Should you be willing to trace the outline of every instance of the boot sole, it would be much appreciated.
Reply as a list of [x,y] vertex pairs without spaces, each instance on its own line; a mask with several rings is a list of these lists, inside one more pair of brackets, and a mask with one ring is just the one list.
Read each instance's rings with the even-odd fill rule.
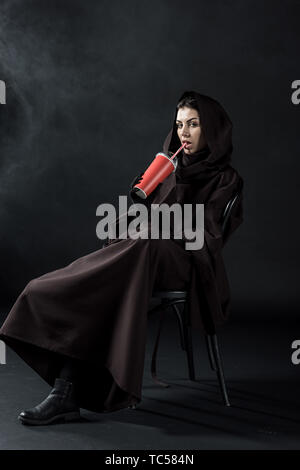
[[26,418],[18,416],[18,418],[21,422],[22,424],[29,425],[45,425],[50,424],[57,421],[61,421],[68,422],[77,420],[81,418],[80,412],[71,412],[67,413],[64,413],[59,415],[55,415],[55,416],[46,420],[36,420],[28,418]]

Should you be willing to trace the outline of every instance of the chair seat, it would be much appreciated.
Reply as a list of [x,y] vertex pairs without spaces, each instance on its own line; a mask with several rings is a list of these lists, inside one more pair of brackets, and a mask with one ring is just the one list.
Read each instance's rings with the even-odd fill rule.
[[183,299],[187,298],[187,291],[183,291],[163,290],[156,290],[152,292],[152,297],[156,298],[165,299]]

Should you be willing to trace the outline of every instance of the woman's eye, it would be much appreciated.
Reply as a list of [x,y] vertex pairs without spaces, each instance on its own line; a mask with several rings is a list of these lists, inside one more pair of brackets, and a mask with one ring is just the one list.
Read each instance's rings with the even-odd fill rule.
[[[197,122],[193,122],[188,124],[193,127],[197,127],[198,125],[198,123]],[[182,126],[182,124],[176,124],[177,128],[181,128]]]

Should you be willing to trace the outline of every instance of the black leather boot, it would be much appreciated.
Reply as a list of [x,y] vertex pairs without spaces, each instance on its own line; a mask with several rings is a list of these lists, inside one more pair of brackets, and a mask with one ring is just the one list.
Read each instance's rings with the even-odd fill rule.
[[74,390],[74,385],[70,382],[61,378],[56,378],[54,386],[49,395],[39,404],[33,408],[22,411],[18,417],[22,424],[35,425],[46,425],[58,421],[69,421],[78,420],[80,417],[80,410],[76,402]]

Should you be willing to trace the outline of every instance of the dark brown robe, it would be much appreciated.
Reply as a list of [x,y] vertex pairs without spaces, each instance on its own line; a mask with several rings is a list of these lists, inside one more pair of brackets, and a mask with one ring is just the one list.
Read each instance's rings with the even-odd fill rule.
[[[205,245],[200,251],[186,250],[182,240],[115,238],[106,246],[82,257],[62,268],[43,275],[30,281],[18,297],[0,330],[0,338],[4,341],[52,387],[61,367],[61,354],[78,359],[78,378],[77,391],[80,407],[99,412],[108,412],[120,409],[141,400],[149,303],[153,289],[189,289],[190,324],[196,328],[213,328],[227,319],[229,311],[229,288],[221,252],[223,244],[220,228],[221,215],[227,202],[243,181],[229,163],[231,148],[231,124],[225,112],[217,102],[203,95],[196,94],[200,116],[208,147],[194,155],[192,160],[182,153],[179,157],[176,172],[168,176],[143,203],[148,205],[152,203],[205,203]],[[174,118],[173,127],[164,144],[164,150],[173,153],[179,146]],[[242,220],[241,197],[231,218],[225,241]],[[138,202],[135,195],[131,192],[132,200]]]

